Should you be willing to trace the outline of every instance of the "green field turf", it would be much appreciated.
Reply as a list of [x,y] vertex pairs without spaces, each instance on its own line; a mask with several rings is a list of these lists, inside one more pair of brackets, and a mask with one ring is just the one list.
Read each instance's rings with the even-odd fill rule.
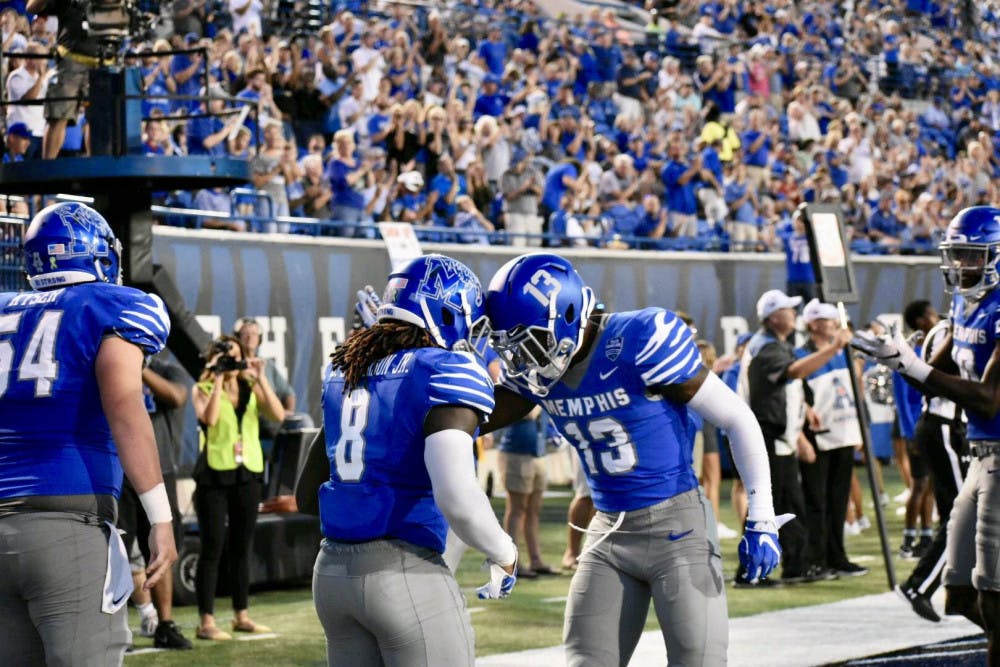
[[[273,628],[279,637],[249,641],[207,642],[193,639],[198,617],[194,607],[177,607],[175,617],[187,636],[195,642],[194,652],[164,652],[126,657],[126,665],[173,665],[191,667],[202,665],[255,665],[262,667],[325,665],[325,649],[323,635],[307,587],[289,590],[254,592],[249,609],[254,619]],[[470,551],[463,561],[457,577],[469,600],[477,641],[478,656],[560,644],[565,595],[571,578],[567,575],[519,581],[511,599],[487,602],[475,600],[474,588],[486,581],[478,568],[483,556]],[[865,576],[771,590],[727,589],[730,615],[735,617],[784,608],[812,605],[887,591],[888,587],[876,527],[848,539],[848,554],[872,570]],[[543,553],[554,568],[560,561],[566,538],[565,516],[568,497],[547,498],[543,514]],[[895,503],[885,509],[893,551],[898,550],[903,518],[896,515]],[[736,566],[736,540],[723,541],[726,575],[731,578]],[[895,469],[886,469],[885,480],[890,498],[903,490]],[[722,518],[731,527],[737,524],[728,502],[729,483],[724,480]],[[864,468],[857,468],[865,493],[866,515],[875,523]],[[898,579],[907,576],[915,563],[894,560]],[[217,601],[219,626],[228,624],[227,600]],[[152,640],[135,636],[136,649],[151,647]],[[138,615],[132,610],[130,619],[134,632],[138,626]],[[646,629],[656,628],[655,617],[651,614]],[[494,499],[494,507],[502,513],[503,500]]]

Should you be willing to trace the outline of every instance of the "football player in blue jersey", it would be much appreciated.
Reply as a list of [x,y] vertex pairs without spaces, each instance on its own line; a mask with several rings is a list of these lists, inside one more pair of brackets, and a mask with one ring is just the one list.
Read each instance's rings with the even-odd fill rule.
[[570,587],[564,630],[569,666],[627,665],[641,633],[652,597],[672,665],[717,665],[726,663],[728,638],[727,610],[721,557],[711,506],[700,492],[692,464],[692,409],[729,434],[736,463],[749,493],[749,517],[738,553],[754,583],[774,569],[780,558],[778,530],[786,517],[774,517],[768,462],[761,431],[747,405],[703,364],[689,329],[673,312],[659,308],[611,314],[595,308],[596,298],[567,259],[551,254],[525,254],[508,262],[494,276],[487,289],[486,307],[492,329],[491,340],[504,363],[506,378],[496,389],[496,409],[485,429],[499,428],[540,404],[579,453],[598,512],[587,530],[589,537]]
[[962,614],[985,629],[988,641],[988,664],[1000,665],[1000,485],[1000,373],[1000,289],[1000,208],[977,206],[961,210],[950,223],[940,246],[946,290],[952,294],[951,332],[929,363],[920,358],[897,331],[893,337],[856,334],[851,344],[899,373],[926,394],[950,399],[966,410],[968,421],[967,435],[972,458],[962,489],[956,498],[947,527],[946,566],[942,577],[946,588],[946,614]]
[[314,601],[327,638],[327,657],[329,665],[472,665],[475,658],[471,623],[461,591],[442,557],[449,525],[462,541],[487,554],[491,581],[477,591],[481,598],[507,597],[516,581],[516,548],[499,523],[475,476],[472,435],[494,408],[493,383],[477,351],[476,331],[486,332],[483,291],[476,277],[464,264],[443,255],[428,255],[412,261],[391,274],[373,326],[357,331],[338,348],[325,372],[323,394],[325,445],[321,462],[315,443],[297,486],[297,498],[304,509],[318,502],[324,540],[314,568]]
[[0,617],[4,635],[0,643],[0,664],[120,665],[131,639],[125,606],[132,589],[128,558],[114,525],[124,469],[136,490],[152,527],[146,589],[156,585],[177,558],[169,506],[150,419],[145,407],[141,374],[144,358],[162,350],[169,332],[169,319],[160,298],[121,285],[120,245],[100,213],[81,203],[59,203],[39,211],[23,235],[25,267],[32,292],[0,294]]

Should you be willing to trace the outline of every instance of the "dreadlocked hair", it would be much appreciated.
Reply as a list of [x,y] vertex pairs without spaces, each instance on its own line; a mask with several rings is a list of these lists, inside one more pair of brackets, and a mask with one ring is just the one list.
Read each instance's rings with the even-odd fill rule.
[[341,370],[345,377],[344,394],[365,383],[367,370],[374,363],[400,350],[425,347],[439,347],[427,331],[412,324],[399,321],[388,320],[378,322],[370,328],[355,331],[331,356],[332,368]]

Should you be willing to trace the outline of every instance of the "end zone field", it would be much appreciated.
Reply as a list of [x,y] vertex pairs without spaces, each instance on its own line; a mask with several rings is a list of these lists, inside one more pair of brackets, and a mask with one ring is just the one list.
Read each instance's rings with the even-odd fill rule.
[[[782,651],[783,641],[767,641],[767,648],[750,639],[759,623],[787,629],[789,638],[795,638],[795,626],[801,624],[800,636],[811,648],[789,665],[819,665],[864,657],[832,648],[876,634],[888,643],[872,645],[870,656],[890,653],[856,665],[955,664],[956,659],[982,655],[978,640],[922,651],[922,657],[899,650],[978,634],[975,627],[963,620],[949,618],[937,625],[919,619],[903,602],[887,594],[888,586],[875,527],[847,539],[849,555],[872,571],[864,576],[770,590],[727,589],[731,618],[761,616],[732,624],[730,664],[778,664],[766,651]],[[273,628],[274,635],[238,637],[237,641],[214,643],[193,639],[198,617],[194,607],[178,607],[174,617],[196,648],[188,652],[151,651],[152,640],[137,636],[138,616],[133,610],[130,620],[135,636],[135,654],[126,658],[127,666],[162,665],[190,667],[204,665],[253,665],[273,667],[325,665],[325,643],[306,582],[300,588],[253,592],[250,605],[252,618]],[[468,599],[476,634],[477,656],[494,656],[484,664],[518,664],[518,658],[497,655],[556,646],[561,642],[563,612],[570,576],[547,576],[519,581],[511,599],[488,603],[475,599],[474,588],[482,583],[480,554],[468,552],[457,576]],[[570,494],[555,486],[543,509],[543,552],[548,563],[555,567],[560,561],[566,538],[565,516]],[[656,634],[645,638],[632,664],[662,664],[662,642]],[[892,502],[886,509],[891,544],[897,551],[904,520]],[[726,575],[731,577],[735,569],[737,540],[723,541]],[[884,470],[888,496],[893,497],[903,489],[894,468]],[[728,502],[729,482],[724,480],[722,517],[727,526],[737,525]],[[216,606],[220,628],[229,623],[228,600],[220,598]],[[899,579],[907,576],[915,563],[894,559]],[[867,596],[878,596],[857,601],[855,610],[850,606],[816,607]],[[561,652],[546,653],[543,664],[560,664]],[[866,515],[874,522],[870,494],[865,490]],[[494,498],[494,508],[502,515],[504,499]],[[655,616],[650,614],[646,630],[656,630]],[[660,656],[655,662],[646,663],[645,655]],[[835,632],[823,633],[824,619]],[[863,618],[862,612],[873,612],[874,618]],[[864,469],[857,468],[860,479],[865,480]],[[856,637],[851,627],[857,617]],[[942,663],[938,655],[951,656]],[[744,639],[744,624],[750,634]],[[935,602],[941,612],[940,597]],[[821,631],[805,633],[807,628]]]

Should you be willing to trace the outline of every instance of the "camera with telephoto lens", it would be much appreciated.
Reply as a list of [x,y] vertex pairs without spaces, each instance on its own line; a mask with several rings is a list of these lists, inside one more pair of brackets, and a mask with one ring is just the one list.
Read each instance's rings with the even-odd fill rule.
[[126,39],[130,37],[138,41],[152,35],[154,25],[160,12],[158,0],[72,0],[83,10],[84,18],[82,26],[84,34],[100,46],[102,58],[109,59],[116,57]]
[[217,354],[221,354],[215,363],[207,369],[213,373],[223,373],[235,370],[244,370],[248,368],[248,363],[244,360],[239,360],[230,354],[231,349],[234,344],[230,341],[217,341],[213,345],[209,353],[209,357],[213,356]]

